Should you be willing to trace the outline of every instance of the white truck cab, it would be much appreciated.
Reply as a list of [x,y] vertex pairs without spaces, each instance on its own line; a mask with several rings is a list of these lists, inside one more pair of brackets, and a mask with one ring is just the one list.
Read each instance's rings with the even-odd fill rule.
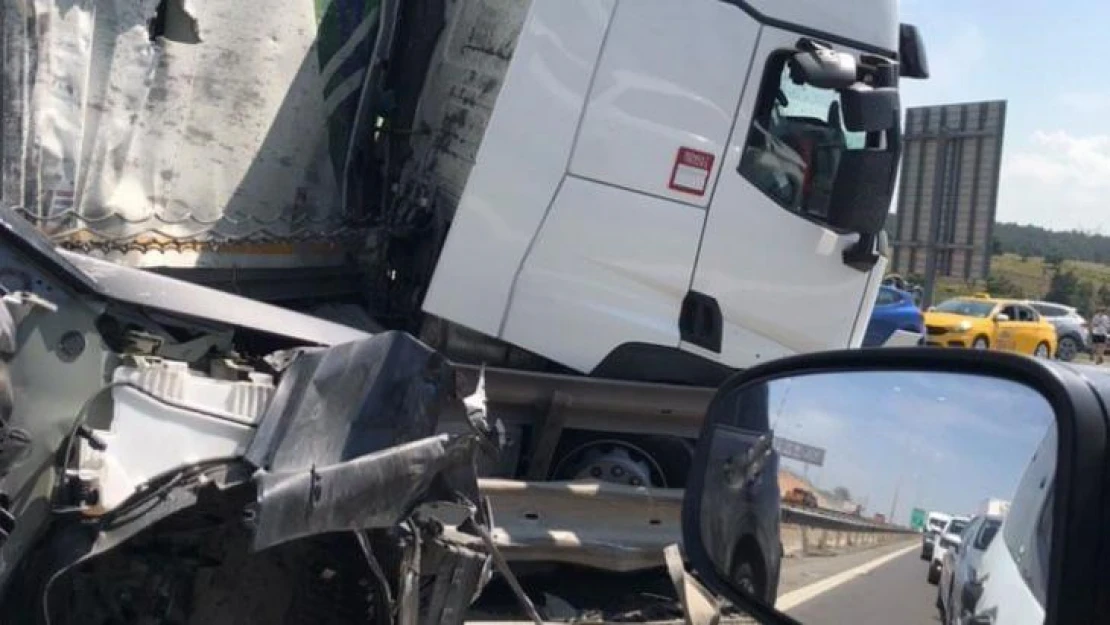
[[[899,158],[898,55],[903,34],[894,0],[847,3],[832,11],[821,1],[672,0],[533,0],[422,306],[427,313],[551,359],[583,373],[666,381],[683,371],[695,375],[699,366],[741,368],[795,353],[859,345],[886,265],[880,240]],[[799,53],[843,62],[844,75],[804,78]],[[863,120],[854,95],[864,91],[876,102],[884,98],[890,118]]]

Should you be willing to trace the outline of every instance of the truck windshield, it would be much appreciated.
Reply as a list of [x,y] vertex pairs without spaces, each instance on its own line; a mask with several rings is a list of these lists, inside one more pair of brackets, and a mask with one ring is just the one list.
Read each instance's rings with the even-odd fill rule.
[[952,299],[942,303],[935,308],[936,312],[941,312],[964,316],[980,318],[987,318],[995,308],[995,304],[991,302],[959,299]]
[[968,521],[953,521],[947,529],[947,533],[960,535],[968,525]]

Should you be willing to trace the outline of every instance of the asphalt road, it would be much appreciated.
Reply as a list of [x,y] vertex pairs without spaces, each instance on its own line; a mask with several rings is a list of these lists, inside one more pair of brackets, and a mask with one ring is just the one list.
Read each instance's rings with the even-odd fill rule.
[[937,587],[926,582],[926,563],[919,558],[919,551],[914,549],[838,586],[811,598],[788,610],[788,614],[805,624],[842,625],[934,625],[940,621],[935,605]]

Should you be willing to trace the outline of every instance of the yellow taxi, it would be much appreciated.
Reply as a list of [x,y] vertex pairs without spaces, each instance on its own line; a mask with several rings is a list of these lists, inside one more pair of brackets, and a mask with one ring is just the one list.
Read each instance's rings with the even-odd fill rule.
[[928,310],[924,315],[926,329],[925,344],[933,346],[1004,350],[1046,358],[1056,353],[1057,339],[1055,327],[1041,317],[1037,311],[1025,302],[1020,301],[977,296],[950,299]]

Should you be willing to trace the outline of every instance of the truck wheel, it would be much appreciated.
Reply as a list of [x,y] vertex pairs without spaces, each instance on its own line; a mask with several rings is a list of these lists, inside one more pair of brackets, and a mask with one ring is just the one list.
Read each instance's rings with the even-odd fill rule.
[[673,437],[608,433],[571,432],[564,435],[554,455],[554,464],[550,474],[553,480],[593,479],[635,486],[684,488],[693,456],[693,446],[685,440]]
[[927,583],[934,585],[938,584],[939,580],[940,573],[938,569],[934,566],[930,564],[927,575]]

